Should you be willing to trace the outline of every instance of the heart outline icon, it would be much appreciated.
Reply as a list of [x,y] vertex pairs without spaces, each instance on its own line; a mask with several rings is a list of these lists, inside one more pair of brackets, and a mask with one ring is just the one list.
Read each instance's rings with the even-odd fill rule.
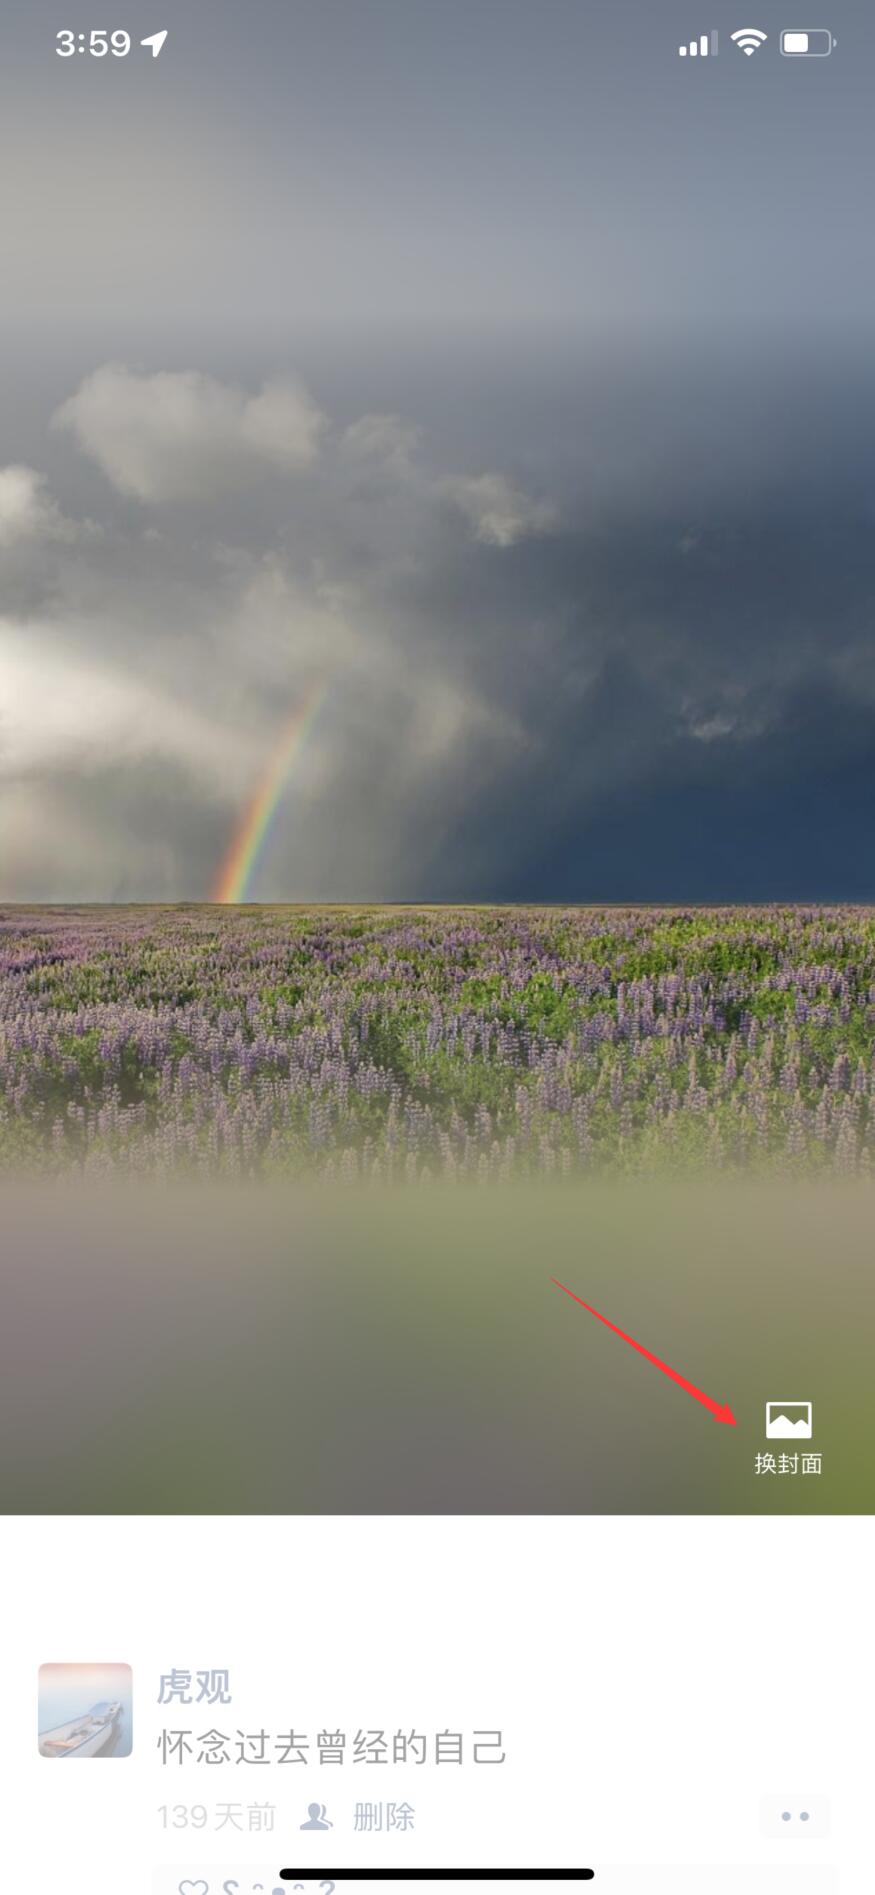
[[180,1883],[177,1895],[209,1895],[209,1883],[202,1879],[197,1881],[185,1880]]

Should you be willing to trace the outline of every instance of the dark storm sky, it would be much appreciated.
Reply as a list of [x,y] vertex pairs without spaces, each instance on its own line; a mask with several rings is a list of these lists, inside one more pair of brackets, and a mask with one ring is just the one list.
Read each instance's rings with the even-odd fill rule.
[[[828,61],[782,60],[776,12],[755,16],[769,40],[746,60],[728,37],[748,16],[553,0],[283,0],[246,9],[189,4],[159,60],[57,59],[54,11],[40,3],[12,14],[0,87],[5,284],[0,391],[0,899],[174,898],[209,894],[239,818],[303,693],[319,700],[251,891],[272,898],[875,899],[871,820],[875,788],[875,275],[871,207],[875,22],[857,5],[827,9],[838,44]],[[678,61],[677,42],[716,25],[722,38],[717,62]],[[127,15],[135,40],[161,22],[138,0]]]

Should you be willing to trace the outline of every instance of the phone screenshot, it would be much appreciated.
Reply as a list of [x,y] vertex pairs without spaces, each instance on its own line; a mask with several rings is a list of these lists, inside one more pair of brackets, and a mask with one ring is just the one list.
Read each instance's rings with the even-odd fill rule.
[[0,1520],[4,1888],[25,1895],[582,1895],[852,1895],[868,1886],[875,1404],[875,357],[875,17],[857,0],[833,0],[817,15],[612,0],[128,0],[109,16],[39,0],[8,0],[0,64]]

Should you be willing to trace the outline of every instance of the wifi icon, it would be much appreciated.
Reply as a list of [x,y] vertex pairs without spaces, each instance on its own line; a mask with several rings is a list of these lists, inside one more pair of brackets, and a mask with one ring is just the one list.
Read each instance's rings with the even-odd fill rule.
[[731,34],[731,39],[746,56],[750,57],[766,40],[768,36],[765,32],[758,29],[741,29]]

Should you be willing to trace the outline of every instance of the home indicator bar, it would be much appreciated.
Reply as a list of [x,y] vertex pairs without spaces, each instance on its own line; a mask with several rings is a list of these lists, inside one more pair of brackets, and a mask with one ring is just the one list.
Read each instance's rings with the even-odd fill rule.
[[532,1885],[531,1895],[535,1895],[538,1884],[568,1884],[594,1880],[594,1871],[590,1868],[422,1868],[396,1867],[385,1869],[362,1867],[329,1869],[309,1867],[305,1869],[284,1868],[280,1872],[280,1881],[312,1886],[331,1881],[339,1890],[346,1883],[378,1885],[382,1883],[408,1884],[413,1892],[422,1884],[447,1884],[457,1892],[459,1884],[469,1883],[474,1884],[527,1883]]

